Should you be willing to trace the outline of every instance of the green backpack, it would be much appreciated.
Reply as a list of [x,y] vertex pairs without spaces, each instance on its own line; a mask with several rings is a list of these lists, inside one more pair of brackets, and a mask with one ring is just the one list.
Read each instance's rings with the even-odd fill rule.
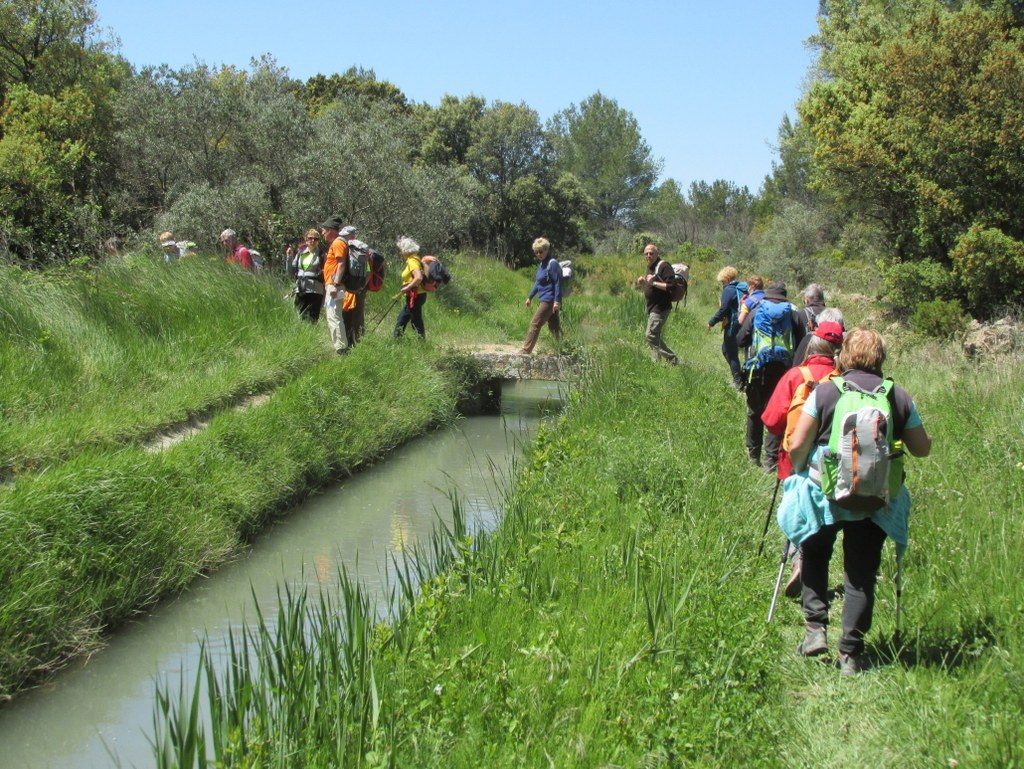
[[893,409],[890,394],[895,383],[887,378],[874,390],[867,391],[838,375],[831,381],[842,393],[836,405],[827,449],[822,452],[815,474],[826,497],[845,509],[862,512],[871,512],[883,507],[897,494],[903,481],[903,445],[893,440]]

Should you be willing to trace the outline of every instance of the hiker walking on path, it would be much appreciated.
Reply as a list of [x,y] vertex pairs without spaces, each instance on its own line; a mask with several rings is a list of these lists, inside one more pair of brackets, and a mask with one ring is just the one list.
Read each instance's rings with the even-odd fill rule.
[[736,337],[739,330],[738,320],[740,296],[739,284],[737,279],[738,273],[734,266],[726,266],[719,271],[717,278],[722,287],[719,309],[707,323],[708,331],[712,330],[720,322],[723,328],[723,338],[721,350],[729,366],[734,386],[742,391],[745,385],[740,362]]
[[254,272],[254,265],[249,250],[238,240],[236,232],[229,228],[222,231],[219,237],[220,242],[224,245],[227,253],[226,258],[227,262],[241,265],[245,269],[250,272]]
[[560,264],[550,255],[550,243],[546,238],[540,237],[533,242],[533,251],[539,262],[534,284],[525,302],[525,307],[530,308],[533,298],[537,296],[538,306],[531,320],[526,338],[519,353],[529,355],[535,347],[541,329],[546,323],[556,341],[560,340],[561,333],[559,313],[562,295],[562,270]]
[[407,325],[411,322],[414,329],[425,340],[425,330],[422,312],[422,308],[427,298],[427,293],[421,289],[424,278],[423,267],[419,255],[420,246],[411,237],[403,236],[397,241],[396,245],[404,264],[401,279],[402,284],[400,290],[403,299],[402,308],[397,317],[394,332],[395,339],[401,337]]
[[[910,497],[904,484],[902,449],[919,458],[929,455],[932,443],[910,394],[882,376],[885,348],[879,332],[861,328],[848,333],[838,359],[839,376],[814,390],[807,399],[791,439],[790,454],[795,473],[786,480],[777,520],[788,540],[799,547],[802,555],[802,604],[806,622],[805,636],[796,651],[803,656],[816,656],[827,652],[828,602],[828,566],[837,534],[843,532],[844,589],[842,631],[838,644],[840,673],[850,676],[863,670],[864,637],[872,625],[876,578],[886,535],[895,541],[898,560],[907,544]],[[838,433],[847,433],[859,447],[855,462],[848,441],[840,442]],[[873,444],[868,434],[876,433],[882,445]]]
[[328,244],[323,271],[325,290],[324,312],[332,345],[337,354],[347,353],[348,347],[342,312],[345,299],[345,293],[342,282],[347,265],[348,249],[346,241],[338,235],[343,225],[339,216],[332,216],[323,222],[320,227],[325,243]]
[[[820,284],[812,283],[807,286],[803,292],[804,307],[802,313],[805,327],[809,333],[814,331],[822,317],[822,313],[827,311],[824,299],[824,292]],[[802,364],[807,356],[806,347],[811,337],[807,335],[797,347],[794,353],[794,367]]]
[[762,277],[757,275],[751,275],[747,281],[747,291],[745,295],[741,297],[739,308],[738,322],[741,326],[750,311],[754,309],[757,305],[764,297],[764,281]]
[[644,256],[648,265],[647,273],[636,279],[636,285],[641,286],[646,302],[647,313],[646,340],[651,352],[652,359],[656,362],[663,359],[668,361],[673,365],[678,365],[679,361],[678,357],[664,342],[662,338],[664,327],[672,308],[671,286],[675,281],[675,274],[671,265],[659,258],[659,249],[654,243],[648,243],[644,249]]
[[289,257],[287,265],[288,274],[295,278],[295,307],[300,317],[314,324],[318,321],[324,301],[325,289],[323,273],[325,255],[317,229],[311,229],[306,232],[304,241],[300,249]]
[[746,446],[749,457],[754,464],[760,465],[764,448],[766,470],[773,472],[777,469],[781,439],[771,434],[765,437],[761,415],[779,381],[792,364],[793,351],[805,333],[799,312],[787,301],[785,284],[777,280],[766,287],[764,298],[747,316],[736,337],[738,347],[750,348],[745,365],[747,413]]
[[339,235],[346,243],[348,256],[342,281],[346,292],[342,308],[342,313],[348,347],[352,348],[363,335],[365,323],[365,302],[367,278],[366,252],[369,246],[355,239],[356,227],[349,225],[340,230]]
[[[787,371],[776,386],[760,418],[769,433],[782,438],[777,470],[778,480],[783,481],[792,474],[792,463],[789,455],[791,438],[804,404],[813,390],[839,373],[835,361],[842,344],[844,330],[842,313],[836,309],[829,309],[832,318],[821,320],[813,335],[806,336],[808,355],[807,360],[800,366],[795,366]],[[801,558],[797,549],[793,559],[791,574],[785,586],[785,595],[790,598],[798,597],[801,586]]]

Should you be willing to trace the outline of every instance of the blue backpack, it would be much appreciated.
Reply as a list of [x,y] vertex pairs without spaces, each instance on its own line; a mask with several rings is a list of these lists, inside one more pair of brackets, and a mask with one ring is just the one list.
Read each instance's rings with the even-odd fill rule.
[[731,329],[735,331],[738,321],[738,316],[739,308],[748,291],[748,283],[744,281],[739,281],[734,287],[737,301],[736,310],[730,312],[730,316],[729,321]]
[[792,364],[794,345],[794,333],[792,317],[793,307],[792,303],[762,300],[753,311],[754,315],[750,350],[745,365],[751,376],[756,371],[771,363],[782,363],[787,367]]

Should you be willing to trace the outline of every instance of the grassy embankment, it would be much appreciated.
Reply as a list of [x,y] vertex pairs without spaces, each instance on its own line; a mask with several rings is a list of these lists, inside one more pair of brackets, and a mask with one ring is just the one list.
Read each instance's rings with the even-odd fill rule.
[[[324,325],[313,328],[297,320],[280,284],[201,259],[172,265],[128,257],[81,275],[39,277],[0,270],[0,369],[3,373],[0,463],[12,479],[0,488],[0,699],[95,643],[101,631],[237,553],[248,535],[300,497],[453,415],[458,394],[474,374],[464,358],[408,337],[396,344],[389,337],[395,311],[351,354],[339,359],[331,353]],[[526,293],[530,280],[488,262],[468,260],[447,298],[427,304],[429,338],[505,340],[524,323],[511,297]],[[159,430],[199,414],[213,415],[207,430],[159,454],[144,450],[143,441]],[[230,409],[240,395],[272,391],[269,402],[255,409]],[[370,319],[390,303],[389,294],[370,295]],[[486,297],[502,298],[490,306],[480,299],[481,286],[490,282]]]
[[[433,555],[453,546],[438,575],[411,563],[400,616],[389,626],[374,626],[373,612],[349,585],[338,603],[296,595],[283,609],[275,628],[254,632],[252,660],[242,654],[212,700],[215,729],[203,746],[186,702],[171,704],[162,765],[193,766],[208,746],[226,766],[889,766],[1020,766],[1024,757],[1024,627],[1022,468],[1021,363],[968,364],[954,350],[904,339],[887,369],[915,395],[936,444],[933,455],[908,467],[916,503],[911,548],[905,562],[904,643],[894,645],[893,561],[887,549],[869,652],[875,666],[860,677],[842,680],[829,665],[797,658],[792,651],[802,632],[798,606],[786,602],[771,627],[764,620],[776,568],[774,556],[754,556],[773,482],[743,459],[743,402],[728,388],[716,341],[703,327],[716,295],[709,267],[700,271],[692,308],[669,323],[668,340],[688,363],[679,369],[651,365],[638,346],[643,309],[635,294],[613,297],[629,272],[606,263],[590,275],[590,296],[571,302],[591,343],[592,363],[560,422],[541,432],[497,531],[487,537],[440,536]],[[846,307],[853,320],[866,308]],[[774,528],[769,554],[781,542]]]

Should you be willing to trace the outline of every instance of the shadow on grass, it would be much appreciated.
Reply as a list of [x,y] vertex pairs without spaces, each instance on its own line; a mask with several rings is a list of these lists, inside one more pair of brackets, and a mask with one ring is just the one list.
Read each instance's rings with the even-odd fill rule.
[[950,671],[973,664],[987,654],[997,643],[994,629],[996,622],[994,617],[984,617],[961,629],[958,634],[941,636],[933,632],[921,631],[910,637],[893,634],[869,645],[866,651],[874,666],[896,664],[906,668],[916,667],[939,668]]

